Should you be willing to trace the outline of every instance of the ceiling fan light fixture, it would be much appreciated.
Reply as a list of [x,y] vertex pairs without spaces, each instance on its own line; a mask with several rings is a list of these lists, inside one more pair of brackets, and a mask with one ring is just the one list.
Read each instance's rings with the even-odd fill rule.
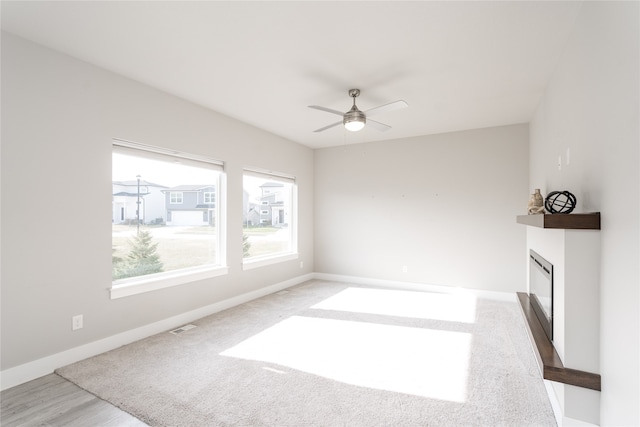
[[343,119],[343,123],[346,129],[354,132],[363,129],[366,123],[366,118],[363,112],[354,107],[350,111],[345,114]]

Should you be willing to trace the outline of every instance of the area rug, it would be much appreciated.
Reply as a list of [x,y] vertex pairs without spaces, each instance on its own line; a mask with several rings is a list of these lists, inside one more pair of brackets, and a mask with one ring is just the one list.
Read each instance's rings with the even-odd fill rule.
[[162,333],[57,370],[59,375],[153,426],[534,426],[556,426],[555,420],[516,302],[494,301],[465,296],[372,287],[314,280],[199,320],[179,334]]

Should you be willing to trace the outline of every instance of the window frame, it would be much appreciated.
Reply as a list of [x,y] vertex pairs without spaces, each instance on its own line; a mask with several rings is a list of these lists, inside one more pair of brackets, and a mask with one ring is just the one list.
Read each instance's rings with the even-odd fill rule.
[[[290,231],[290,250],[287,252],[281,252],[267,255],[242,258],[242,266],[243,270],[248,270],[274,264],[276,264],[299,258],[298,247],[298,197],[297,193],[298,189],[296,180],[294,176],[269,170],[251,167],[244,167],[242,177],[244,181],[245,174],[247,175],[291,185],[291,192],[290,221],[289,225]],[[269,220],[260,219],[260,223],[265,223]],[[262,204],[257,206],[263,206]]]
[[[183,192],[170,192],[169,195],[169,204],[174,204],[172,205],[179,204],[183,204],[184,202],[184,196]],[[174,197],[175,195],[175,199],[174,201]]]
[[219,172],[216,188],[217,196],[216,208],[218,215],[217,224],[218,242],[217,255],[219,262],[215,265],[198,266],[158,273],[116,280],[111,280],[110,293],[110,299],[116,299],[189,283],[228,274],[229,270],[226,251],[227,242],[226,229],[227,220],[226,193],[226,177],[225,162],[206,157],[119,139],[112,139],[112,152],[128,153],[140,157],[166,161],[179,161],[184,164],[190,164],[196,167],[213,169]]

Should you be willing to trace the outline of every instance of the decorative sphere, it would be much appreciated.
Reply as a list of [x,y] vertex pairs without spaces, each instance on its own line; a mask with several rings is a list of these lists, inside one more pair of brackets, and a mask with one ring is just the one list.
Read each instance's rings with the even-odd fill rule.
[[567,191],[553,191],[548,194],[545,201],[545,207],[547,211],[552,214],[559,214],[557,213],[567,214],[571,213],[575,209],[576,203],[576,197],[571,193]]

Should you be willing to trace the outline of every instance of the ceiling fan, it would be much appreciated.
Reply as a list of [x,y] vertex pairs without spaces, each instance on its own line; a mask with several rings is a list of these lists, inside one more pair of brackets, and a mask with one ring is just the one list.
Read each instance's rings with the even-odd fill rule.
[[314,105],[308,106],[311,108],[331,113],[342,116],[344,120],[329,125],[316,130],[313,132],[321,132],[344,123],[346,130],[355,131],[359,131],[367,124],[380,131],[386,131],[392,127],[370,119],[370,117],[395,110],[408,107],[406,101],[400,100],[376,107],[363,112],[356,107],[356,98],[360,93],[360,89],[350,89],[348,93],[353,99],[353,105],[351,109],[345,113],[336,110]]

